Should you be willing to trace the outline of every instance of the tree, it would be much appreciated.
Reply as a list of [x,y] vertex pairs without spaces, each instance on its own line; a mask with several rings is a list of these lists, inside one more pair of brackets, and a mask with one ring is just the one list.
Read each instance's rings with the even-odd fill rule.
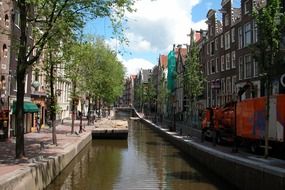
[[162,117],[164,110],[164,106],[166,103],[167,97],[171,95],[170,94],[168,91],[166,84],[166,78],[164,72],[163,75],[160,81],[159,82],[159,87],[157,97],[157,103],[159,106],[160,116]]
[[82,75],[83,62],[84,62],[86,58],[85,55],[90,52],[88,50],[84,52],[86,45],[79,42],[75,42],[72,44],[70,44],[69,50],[65,52],[65,54],[67,61],[64,68],[65,72],[65,77],[69,79],[71,82],[72,89],[71,92],[71,103],[72,117],[71,130],[71,134],[75,133],[74,132],[74,124],[75,118],[76,108],[79,102],[80,96],[80,92],[81,92],[79,88],[81,79],[83,78]]
[[194,40],[194,32],[192,29],[190,36],[191,38],[190,42],[191,42],[188,55],[185,62],[184,84],[184,93],[187,97],[189,100],[189,106],[187,110],[188,114],[190,113],[188,112],[192,112],[193,107],[192,103],[197,100],[197,97],[201,95],[203,91],[204,87],[204,80],[203,76],[199,59],[199,50],[197,45],[195,41]]
[[[87,41],[81,44],[81,52],[84,52],[80,59],[81,68],[79,73],[81,77],[81,82],[79,87],[80,91],[88,93],[89,98],[92,97],[108,104],[109,105],[115,101],[119,97],[121,93],[123,88],[124,70],[123,65],[118,61],[116,53],[113,52],[109,46],[107,46],[103,39],[99,38],[94,41]],[[90,108],[89,106],[88,116],[90,117]],[[76,53],[74,51],[74,56]]]
[[269,124],[269,112],[270,108],[269,97],[272,91],[272,78],[274,74],[274,70],[276,70],[276,66],[279,62],[278,56],[280,52],[280,46],[282,31],[284,35],[285,16],[282,12],[280,4],[281,4],[281,0],[272,0],[268,1],[266,7],[255,7],[253,14],[256,21],[257,28],[258,32],[258,38],[257,43],[253,46],[254,56],[256,60],[258,60],[259,69],[262,76],[266,83],[266,115],[265,138],[265,146],[264,157],[268,157],[268,146]]
[[[17,73],[16,118],[16,158],[21,158],[25,156],[24,145],[24,115],[23,106],[25,90],[25,78],[27,69],[37,61],[48,41],[54,38],[55,34],[59,34],[64,35],[66,31],[75,31],[83,26],[85,18],[110,17],[114,27],[114,32],[122,33],[122,19],[126,11],[133,12],[132,6],[135,2],[132,0],[122,0],[114,1],[108,0],[104,1],[100,0],[88,0],[84,1],[68,0],[19,0],[15,2],[17,11],[19,11],[20,19],[20,34],[18,60],[16,75]],[[27,38],[28,40],[27,26],[33,26],[34,42],[34,46],[28,48]]]

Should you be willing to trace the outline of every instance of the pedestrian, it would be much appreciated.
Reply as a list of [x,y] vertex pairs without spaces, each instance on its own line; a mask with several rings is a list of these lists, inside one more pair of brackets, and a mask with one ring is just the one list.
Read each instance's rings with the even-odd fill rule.
[[37,116],[36,123],[37,132],[39,133],[40,131],[40,120],[39,116]]

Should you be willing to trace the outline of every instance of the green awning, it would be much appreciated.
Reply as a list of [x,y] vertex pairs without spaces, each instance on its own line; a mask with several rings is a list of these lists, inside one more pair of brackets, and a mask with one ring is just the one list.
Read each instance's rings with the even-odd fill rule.
[[[24,102],[24,113],[30,113],[39,112],[39,109],[37,105],[31,102]],[[13,111],[14,114],[16,110],[16,102],[14,102],[13,105],[12,109]]]

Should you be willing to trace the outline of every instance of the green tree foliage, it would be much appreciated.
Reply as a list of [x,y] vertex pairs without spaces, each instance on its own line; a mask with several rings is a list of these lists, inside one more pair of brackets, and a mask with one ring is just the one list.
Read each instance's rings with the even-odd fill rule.
[[[134,3],[134,0],[87,0],[83,1],[71,0],[19,0],[14,2],[16,3],[15,12],[19,13],[20,21],[19,25],[20,31],[19,49],[17,71],[17,89],[16,118],[16,158],[20,158],[25,155],[24,148],[24,118],[23,105],[25,90],[25,79],[28,67],[36,62],[40,56],[45,46],[49,40],[54,39],[59,35],[64,36],[68,32],[74,32],[82,27],[86,18],[109,17],[113,24],[114,32],[121,34],[123,33],[122,22],[123,18],[126,11],[131,12],[133,11],[132,7]],[[34,46],[28,49],[28,39],[30,34],[27,29],[27,26],[33,27],[34,42]]]
[[84,51],[88,50],[90,52],[85,55],[85,61],[83,61],[82,75],[84,79],[84,84],[82,90],[87,91],[93,96],[97,96],[105,102],[109,104],[114,102],[120,95],[123,89],[124,73],[125,73],[124,68],[121,62],[117,58],[116,53],[105,43],[103,39],[97,38],[95,42],[93,43],[88,42],[83,46],[87,46]]
[[[94,42],[90,37],[87,41],[75,43],[69,48],[69,52],[67,52],[67,63],[65,68],[66,70],[66,77],[70,79],[73,87],[72,94],[71,92],[72,99],[73,111],[75,111],[76,105],[80,96],[86,95],[90,98],[101,100],[109,105],[115,101],[120,95],[123,89],[124,69],[122,64],[118,60],[115,52],[111,50],[111,48],[107,46],[103,39],[97,38]],[[89,115],[90,113],[90,107],[89,109]],[[73,126],[72,131],[73,133]]]
[[274,73],[274,70],[276,70],[276,66],[279,62],[278,56],[280,52],[280,45],[282,32],[284,33],[285,16],[281,9],[281,0],[270,0],[265,7],[256,7],[253,12],[256,21],[258,32],[258,41],[253,47],[255,58],[258,62],[260,72],[266,82],[266,96],[267,94],[266,103],[266,118],[265,141],[265,149],[264,156],[267,157],[268,155],[268,147],[269,113],[270,107],[269,100],[269,96],[272,91],[272,77]]
[[163,113],[164,109],[164,105],[165,105],[167,100],[170,95],[170,93],[167,88],[166,83],[166,78],[164,72],[162,78],[159,82],[159,88],[157,96],[158,110],[160,113],[161,114]]
[[197,97],[201,95],[203,91],[204,87],[204,80],[199,59],[199,50],[196,43],[194,41],[193,37],[194,33],[192,29],[191,34],[191,41],[190,50],[186,59],[185,64],[184,83],[184,93],[188,98],[191,104],[192,101],[197,99]]

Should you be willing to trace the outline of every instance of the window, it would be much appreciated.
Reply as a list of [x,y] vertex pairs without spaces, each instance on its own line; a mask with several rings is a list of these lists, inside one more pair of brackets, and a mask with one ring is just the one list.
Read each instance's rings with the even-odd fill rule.
[[5,18],[5,26],[8,27],[9,27],[10,23],[9,21],[9,17],[6,13]]
[[224,95],[225,92],[225,79],[223,77],[221,80],[221,90]]
[[221,45],[220,45],[222,49],[224,46],[224,37],[225,36],[221,35]]
[[207,55],[209,55],[209,43],[207,43]]
[[221,71],[224,71],[224,56],[221,56]]
[[239,57],[239,80],[242,80],[244,77],[243,61],[243,57]]
[[226,54],[226,70],[229,70],[230,68],[230,53]]
[[215,51],[219,50],[218,49],[218,38],[216,38],[215,41]]
[[19,11],[15,11],[15,24],[18,28],[20,25],[20,16]]
[[246,55],[244,58],[245,75],[245,78],[251,78],[252,76],[252,70],[251,57],[250,55]]
[[213,36],[214,34],[214,26],[210,26],[210,36]]
[[235,55],[235,51],[232,51],[231,55],[232,61],[231,62],[232,68],[236,68],[236,64]]
[[259,71],[258,67],[258,63],[254,58],[253,63],[253,76],[256,77],[258,76],[258,69]]
[[8,57],[8,49],[6,44],[3,45],[3,51],[2,49],[3,53],[3,57],[6,58]]
[[232,89],[231,81],[231,77],[227,77],[226,80],[226,93],[229,94],[231,93],[231,87]]
[[252,39],[253,43],[256,43],[258,40],[258,34],[257,25],[255,20],[253,20],[253,41]]
[[237,92],[236,87],[236,76],[232,76],[232,92],[235,93]]
[[230,32],[227,32],[225,35],[225,48],[226,50],[230,48]]
[[215,44],[213,40],[210,44],[210,55],[214,55],[214,48]]
[[210,64],[208,60],[207,65],[207,69],[206,67],[207,71],[207,75],[211,74],[210,73],[210,65],[208,64]]
[[225,17],[225,26],[228,26],[229,24],[229,19],[230,21],[229,16],[229,14],[226,14]]
[[250,1],[248,0],[246,2],[245,0],[244,7],[244,14],[246,14],[250,12],[250,8],[251,4],[250,6]]
[[216,61],[216,65],[215,66],[216,72],[219,72],[219,68],[218,70],[219,66],[219,60],[217,56]]
[[251,45],[251,23],[248,23],[244,25],[244,45],[245,47],[249,45],[250,43]]
[[232,28],[231,31],[231,41],[232,43],[235,42],[235,28]]
[[212,59],[210,65],[211,63],[211,74],[215,73],[216,72],[215,67],[215,62],[214,61],[216,60]]
[[239,27],[238,30],[238,47],[240,50],[243,46],[243,39],[242,32],[243,34],[242,27]]
[[28,91],[28,84],[27,86],[28,82],[28,75],[26,73],[25,80],[25,93],[29,92]]

